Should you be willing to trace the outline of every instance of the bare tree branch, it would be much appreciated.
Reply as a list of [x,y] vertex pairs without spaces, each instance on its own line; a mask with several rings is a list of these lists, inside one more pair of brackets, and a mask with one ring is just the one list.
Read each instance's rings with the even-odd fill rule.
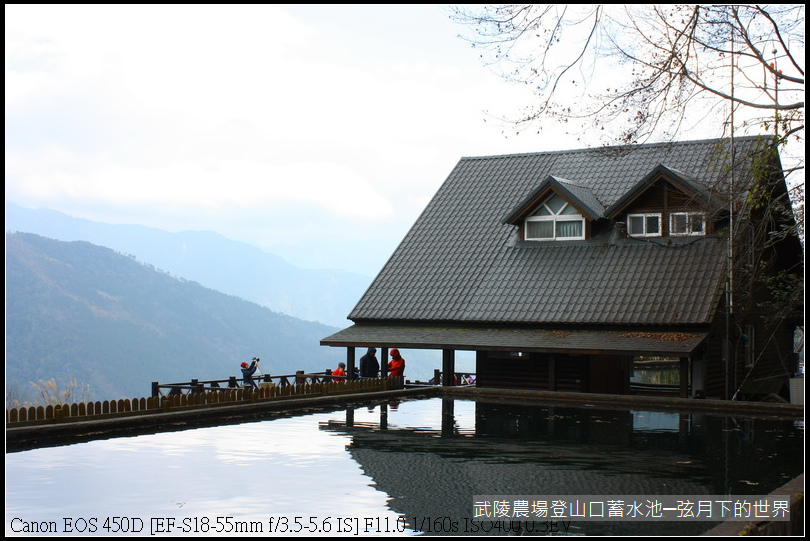
[[[745,110],[774,112],[769,122],[780,113],[791,112],[779,120],[793,137],[802,132],[792,127],[803,124],[803,85],[804,5],[654,5],[626,7],[555,5],[500,5],[480,7],[478,13],[457,8],[451,18],[475,31],[472,37],[465,38],[474,46],[484,49],[489,65],[508,69],[507,79],[535,87],[538,100],[513,124],[523,127],[549,117],[568,123],[572,119],[589,119],[621,142],[635,142],[639,136],[650,137],[667,121],[673,130],[695,111],[694,102],[699,99],[708,111],[731,102]],[[595,78],[588,79],[588,73],[607,64],[615,67],[606,91],[594,92]],[[584,93],[575,111],[564,103],[576,89]],[[777,65],[777,58],[787,59],[791,69],[787,73]],[[731,70],[738,72],[734,92],[729,84]],[[629,77],[619,80],[623,69]],[[568,78],[578,70],[580,76]]]

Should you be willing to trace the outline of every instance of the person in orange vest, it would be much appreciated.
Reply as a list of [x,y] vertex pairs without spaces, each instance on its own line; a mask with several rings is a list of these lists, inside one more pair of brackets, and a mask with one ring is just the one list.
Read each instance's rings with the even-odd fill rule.
[[337,368],[332,372],[333,380],[331,381],[338,382],[344,382],[346,379],[345,363],[340,362]]
[[405,361],[401,356],[399,351],[397,348],[393,348],[390,353],[392,358],[388,365],[388,371],[390,377],[404,377]]

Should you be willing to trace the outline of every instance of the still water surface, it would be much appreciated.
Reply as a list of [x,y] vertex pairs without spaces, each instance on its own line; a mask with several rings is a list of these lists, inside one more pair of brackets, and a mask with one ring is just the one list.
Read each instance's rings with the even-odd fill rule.
[[[356,535],[414,535],[418,529],[434,534],[477,535],[488,532],[472,529],[473,496],[483,494],[601,495],[764,495],[803,472],[803,425],[793,421],[645,411],[613,410],[588,405],[578,408],[541,404],[435,399],[370,404],[339,410],[239,424],[113,439],[6,454],[6,536],[56,523],[57,535],[110,535],[103,527],[107,517],[126,517],[116,523],[141,535]],[[594,535],[697,535],[715,523],[571,522],[567,534]],[[489,535],[510,533],[489,529]]]

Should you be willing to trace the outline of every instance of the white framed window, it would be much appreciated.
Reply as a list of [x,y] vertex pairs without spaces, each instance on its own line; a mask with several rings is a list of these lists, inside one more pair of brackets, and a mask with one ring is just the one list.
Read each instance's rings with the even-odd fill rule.
[[524,226],[525,240],[581,240],[585,238],[585,219],[578,211],[559,196],[555,194],[549,198],[530,216],[526,218]]
[[627,217],[627,231],[629,235],[643,237],[657,237],[662,235],[661,227],[662,219],[661,213],[647,213],[645,214],[629,214]]
[[693,213],[681,212],[670,214],[670,236],[696,236],[705,235],[706,230],[705,221],[705,215],[702,213]]

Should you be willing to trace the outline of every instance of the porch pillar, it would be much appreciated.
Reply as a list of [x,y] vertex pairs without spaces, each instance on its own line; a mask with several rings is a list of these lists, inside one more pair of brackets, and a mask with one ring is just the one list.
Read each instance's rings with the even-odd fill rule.
[[476,358],[475,370],[476,376],[476,387],[487,387],[486,375],[482,379],[482,367],[485,363],[487,359],[487,351],[476,350],[475,356]]
[[346,363],[347,369],[346,380],[354,379],[355,359],[355,346],[347,346],[347,359]]
[[680,357],[679,376],[679,382],[680,386],[679,391],[679,396],[682,398],[687,398],[689,395],[689,357]]
[[454,350],[448,349],[444,349],[442,352],[442,386],[452,386],[453,384],[455,368],[454,367]]
[[388,378],[388,366],[389,358],[388,351],[389,351],[387,347],[380,347],[380,376],[384,378]]

